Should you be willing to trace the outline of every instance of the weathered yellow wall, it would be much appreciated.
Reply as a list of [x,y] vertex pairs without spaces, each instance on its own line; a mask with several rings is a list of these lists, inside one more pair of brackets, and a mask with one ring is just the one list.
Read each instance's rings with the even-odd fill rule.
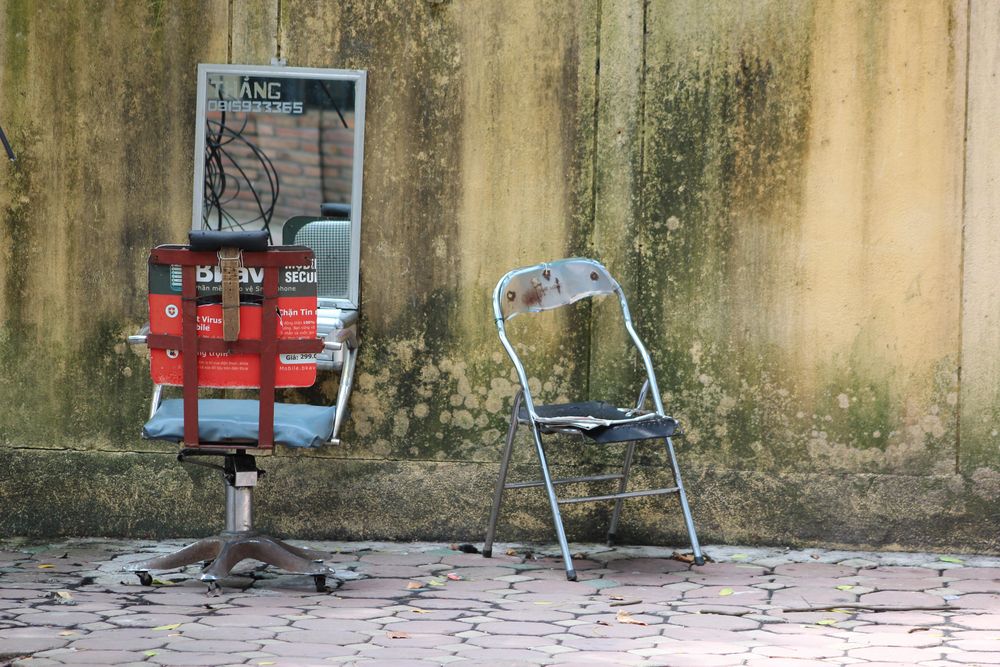
[[[627,289],[638,326],[651,347],[667,402],[688,428],[679,450],[703,541],[787,541],[997,549],[1000,466],[993,416],[1000,414],[1000,371],[995,290],[997,143],[992,126],[1000,15],[990,0],[867,1],[581,0],[566,2],[443,0],[189,2],[51,3],[1,0],[0,16],[0,120],[20,157],[0,167],[0,501],[8,508],[3,530],[34,533],[194,533],[217,527],[217,480],[173,465],[168,447],[136,438],[145,408],[146,368],[120,341],[143,320],[143,255],[153,243],[181,240],[190,220],[195,68],[198,62],[267,63],[278,54],[293,65],[368,69],[362,248],[362,353],[345,447],[308,454],[281,452],[264,465],[272,472],[260,493],[263,527],[302,536],[477,538],[482,529],[514,385],[489,316],[489,294],[508,268],[576,253],[605,260]],[[546,398],[569,396],[574,386],[609,385],[616,394],[636,391],[635,364],[618,362],[625,343],[607,303],[534,322],[517,321],[533,358],[558,364],[554,373],[531,373]],[[651,501],[639,501],[626,512],[622,536],[659,541],[680,539],[680,520]],[[504,536],[550,536],[540,496],[514,497]],[[595,506],[568,511],[570,534],[597,536],[608,509]],[[568,470],[580,459],[607,464],[608,452],[586,449],[555,457]],[[333,395],[332,379],[313,394]]]

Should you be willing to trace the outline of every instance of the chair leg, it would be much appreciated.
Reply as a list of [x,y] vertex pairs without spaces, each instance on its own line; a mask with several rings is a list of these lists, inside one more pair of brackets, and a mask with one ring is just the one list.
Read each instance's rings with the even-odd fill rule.
[[[619,484],[618,493],[624,493],[626,490],[636,443],[633,441],[628,444],[625,455],[622,468],[622,478]],[[620,497],[616,499],[612,514],[607,537],[607,546],[614,546],[616,539],[616,531],[622,509],[624,498]]]
[[688,503],[674,449],[671,438],[664,438],[673,473],[675,484],[678,490],[678,494],[686,526],[691,543],[695,564],[702,565],[705,563],[697,537],[693,520]]
[[553,521],[565,566],[567,579],[571,581],[576,581],[577,577],[568,545],[553,482],[549,471],[538,425],[533,423],[532,430],[545,487],[549,500]]
[[519,390],[515,397],[504,450],[502,456],[497,484],[495,490],[487,532],[482,553],[487,558],[492,557],[492,548],[506,480],[512,455],[513,445],[518,425],[518,414],[523,396],[523,390]]

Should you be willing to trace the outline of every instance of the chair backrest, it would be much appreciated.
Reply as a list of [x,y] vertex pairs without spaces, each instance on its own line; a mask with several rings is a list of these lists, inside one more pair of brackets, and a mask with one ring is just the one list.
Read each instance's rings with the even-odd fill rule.
[[507,273],[499,282],[494,293],[494,311],[496,317],[507,320],[521,313],[536,312],[558,308],[589,297],[611,294],[621,294],[621,288],[604,266],[594,260],[582,258],[570,258],[516,269]]
[[282,240],[284,244],[306,246],[314,251],[317,277],[317,294],[320,298],[337,299],[350,299],[351,263],[351,219],[321,219],[305,216],[298,216],[287,221],[283,227]]
[[[192,245],[170,245],[154,247],[149,258],[150,334],[146,337],[151,353],[151,371],[155,384],[182,386],[184,401],[184,444],[189,447],[198,447],[198,391],[200,387],[260,388],[259,448],[272,447],[275,386],[311,386],[316,380],[315,354],[323,350],[323,343],[316,335],[316,298],[312,251],[307,248],[278,246],[260,248],[256,237],[237,232],[217,233],[221,238],[213,241],[204,233],[192,232]],[[234,341],[223,338],[227,285],[238,284],[239,334]],[[238,262],[225,269],[220,267],[228,253]]]
[[563,307],[587,298],[615,294],[618,298],[625,327],[644,363],[648,388],[658,413],[663,414],[663,407],[649,354],[634,328],[626,299],[620,285],[600,262],[585,258],[569,258],[512,270],[502,277],[495,288],[493,296],[494,317],[502,344],[513,362],[523,391],[526,405],[531,413],[535,414],[525,369],[506,333],[505,322],[521,313],[535,313]]

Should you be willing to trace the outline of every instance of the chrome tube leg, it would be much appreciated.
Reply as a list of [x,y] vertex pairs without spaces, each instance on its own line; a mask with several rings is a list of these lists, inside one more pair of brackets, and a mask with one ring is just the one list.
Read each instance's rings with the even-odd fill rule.
[[567,579],[571,581],[576,581],[577,577],[573,564],[561,516],[553,482],[549,471],[542,443],[540,431],[536,423],[532,423],[532,430],[546,491],[548,496],[558,540],[565,566]]
[[225,528],[226,532],[248,532],[252,530],[253,522],[253,511],[252,496],[253,486],[237,487],[226,484],[226,519]]
[[[622,473],[622,478],[619,484],[618,493],[620,494],[626,491],[636,443],[633,441],[628,444],[623,462]],[[616,499],[612,514],[607,537],[607,542],[608,546],[614,546],[616,538],[616,532],[624,499],[620,497]]]
[[698,540],[693,520],[688,503],[680,472],[671,438],[667,437],[665,441],[672,468],[675,484],[678,490],[678,494],[686,526],[691,543],[695,564],[699,565],[703,565],[705,561]]
[[356,362],[357,350],[350,348],[345,342],[344,347],[344,363],[341,369],[341,379],[337,394],[334,428],[331,438],[335,441],[339,439],[339,433],[345,415],[352,386]]
[[523,390],[519,390],[514,399],[510,422],[506,438],[505,446],[502,456],[501,463],[485,540],[482,552],[484,556],[488,558],[492,556],[492,548],[506,480],[512,455],[513,445],[518,425],[518,414],[523,398]]

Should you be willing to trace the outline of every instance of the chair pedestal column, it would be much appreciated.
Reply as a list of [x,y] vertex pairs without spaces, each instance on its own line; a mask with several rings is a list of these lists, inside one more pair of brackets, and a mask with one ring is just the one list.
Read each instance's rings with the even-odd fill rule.
[[142,584],[149,585],[153,582],[149,571],[177,569],[199,562],[206,562],[198,578],[209,584],[210,589],[217,588],[219,580],[229,575],[233,567],[245,559],[254,559],[291,573],[312,575],[318,591],[326,591],[326,576],[333,573],[323,562],[321,553],[287,544],[275,538],[253,533],[253,489],[262,471],[256,468],[254,457],[243,453],[225,454],[225,466],[212,466],[223,470],[226,483],[226,505],[225,530],[219,535],[201,539],[171,554],[156,557],[128,565],[125,570],[137,573]]

